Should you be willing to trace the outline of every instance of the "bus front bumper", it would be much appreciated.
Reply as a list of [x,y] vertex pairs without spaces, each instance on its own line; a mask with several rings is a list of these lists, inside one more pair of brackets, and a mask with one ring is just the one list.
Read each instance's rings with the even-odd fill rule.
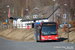
[[41,41],[50,40],[58,40],[58,37],[56,36],[41,36]]

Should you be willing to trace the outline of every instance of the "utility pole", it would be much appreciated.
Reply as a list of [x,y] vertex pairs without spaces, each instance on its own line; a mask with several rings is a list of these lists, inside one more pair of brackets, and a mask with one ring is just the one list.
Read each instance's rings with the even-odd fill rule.
[[39,21],[39,8],[38,10],[38,23]]
[[[7,30],[8,28],[8,19],[9,19],[7,15]],[[9,14],[9,5],[7,5],[8,11]]]
[[69,0],[67,0],[67,24],[68,22],[67,31],[67,39],[68,37],[67,42],[69,42]]
[[55,0],[53,0],[53,15],[52,22],[54,22],[54,4]]

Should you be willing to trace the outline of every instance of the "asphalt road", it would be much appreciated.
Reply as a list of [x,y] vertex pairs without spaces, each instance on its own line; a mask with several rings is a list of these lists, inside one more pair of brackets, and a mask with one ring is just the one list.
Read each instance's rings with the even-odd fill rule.
[[12,41],[1,38],[0,39],[0,50],[75,50],[75,44],[74,43],[70,43],[60,42],[32,42],[34,41],[28,42],[16,41]]

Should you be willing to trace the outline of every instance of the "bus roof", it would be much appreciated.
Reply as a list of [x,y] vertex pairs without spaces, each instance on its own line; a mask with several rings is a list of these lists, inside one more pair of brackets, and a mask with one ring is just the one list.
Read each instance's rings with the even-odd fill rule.
[[33,24],[38,25],[40,25],[40,23],[44,24],[48,23],[52,23],[50,24],[55,23],[57,22],[37,22]]

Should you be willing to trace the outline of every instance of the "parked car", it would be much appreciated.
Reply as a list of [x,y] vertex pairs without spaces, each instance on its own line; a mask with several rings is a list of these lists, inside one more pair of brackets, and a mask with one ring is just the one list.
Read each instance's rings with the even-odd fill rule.
[[[60,28],[64,27],[65,24],[67,24],[67,22],[62,22],[64,23],[60,24]],[[71,27],[71,24],[69,24],[69,27]]]

